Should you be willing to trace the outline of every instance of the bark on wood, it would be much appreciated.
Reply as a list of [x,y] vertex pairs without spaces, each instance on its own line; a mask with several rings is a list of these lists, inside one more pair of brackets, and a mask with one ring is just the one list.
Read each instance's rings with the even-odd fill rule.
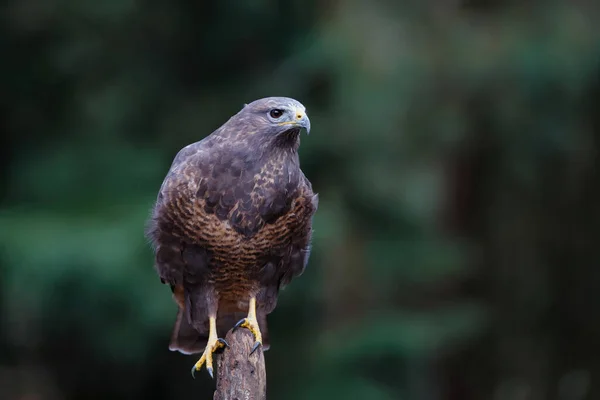
[[266,372],[263,352],[261,348],[257,349],[252,355],[249,355],[254,344],[254,337],[247,329],[239,328],[235,332],[229,331],[225,339],[230,346],[218,358],[216,384],[216,390],[214,394],[214,400],[266,400]]

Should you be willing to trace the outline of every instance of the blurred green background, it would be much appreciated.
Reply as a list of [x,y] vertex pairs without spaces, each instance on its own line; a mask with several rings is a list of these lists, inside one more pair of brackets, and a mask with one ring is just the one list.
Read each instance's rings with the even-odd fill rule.
[[169,291],[155,275],[151,250],[143,235],[145,221],[172,159],[179,149],[208,135],[247,102],[273,94],[293,97],[305,104],[313,126],[311,136],[302,136],[301,164],[321,200],[315,220],[314,249],[307,271],[281,294],[278,307],[270,317],[271,349],[266,354],[269,399],[573,400],[600,399],[600,251],[600,26],[600,3],[592,1],[431,0],[427,1],[291,0],[222,1],[90,0],[3,0],[0,30],[0,113],[3,130],[0,141],[0,400],[98,399],[210,399],[214,384],[204,371],[193,381],[188,371],[197,358],[169,352],[167,346],[176,310]]

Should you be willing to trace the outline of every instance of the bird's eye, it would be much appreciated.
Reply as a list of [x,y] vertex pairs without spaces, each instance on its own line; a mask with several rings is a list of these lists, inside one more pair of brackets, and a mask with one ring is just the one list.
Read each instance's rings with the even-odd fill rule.
[[272,109],[269,114],[272,118],[276,119],[280,118],[283,114],[283,110],[279,109]]

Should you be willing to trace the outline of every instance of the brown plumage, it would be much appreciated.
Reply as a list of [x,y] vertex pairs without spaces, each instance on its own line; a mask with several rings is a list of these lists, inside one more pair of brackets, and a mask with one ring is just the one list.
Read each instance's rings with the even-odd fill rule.
[[256,298],[256,319],[261,332],[263,350],[269,349],[269,339],[266,317],[276,306],[279,290],[304,271],[309,257],[313,218],[318,202],[309,182],[300,169],[298,155],[300,128],[310,129],[310,124],[303,105],[291,98],[272,97],[251,102],[205,139],[184,148],[177,154],[160,190],[147,233],[155,249],[157,271],[163,283],[169,284],[179,308],[170,348],[187,354],[203,352],[209,338],[209,317],[216,317],[216,333],[220,338],[248,313],[251,298]]

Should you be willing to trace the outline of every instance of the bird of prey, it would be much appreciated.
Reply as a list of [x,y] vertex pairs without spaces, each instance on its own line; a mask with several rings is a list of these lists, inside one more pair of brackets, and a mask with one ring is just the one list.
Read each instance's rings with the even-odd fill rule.
[[269,350],[269,339],[266,316],[276,307],[279,290],[305,271],[311,248],[312,220],[318,205],[318,196],[313,192],[311,184],[300,169],[298,153],[301,128],[310,131],[310,122],[303,105],[294,99],[283,97],[272,97],[257,100],[246,105],[219,128],[202,140],[184,147],[176,156],[160,189],[146,232],[155,252],[155,267],[162,283],[169,285],[179,309],[169,348],[186,354],[203,353],[192,369],[192,375],[205,364],[209,374],[213,375],[213,352],[227,346],[224,336],[231,328],[244,327],[252,332],[255,342],[252,352],[262,346],[262,350]]

